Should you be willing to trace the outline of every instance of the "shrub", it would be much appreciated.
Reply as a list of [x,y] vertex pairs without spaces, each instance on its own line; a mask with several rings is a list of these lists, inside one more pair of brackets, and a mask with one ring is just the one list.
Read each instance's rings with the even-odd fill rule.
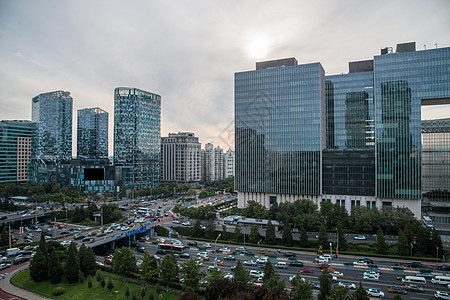
[[59,296],[65,294],[66,291],[65,288],[61,287],[55,287],[57,288],[53,289],[52,294],[56,296]]

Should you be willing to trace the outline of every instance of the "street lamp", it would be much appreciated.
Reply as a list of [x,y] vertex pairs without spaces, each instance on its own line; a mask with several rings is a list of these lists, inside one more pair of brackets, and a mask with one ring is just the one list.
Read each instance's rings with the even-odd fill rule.
[[217,254],[217,250],[216,245],[217,241],[221,235],[220,233],[215,240],[215,251]]
[[260,244],[261,240],[259,240],[258,243],[259,249],[259,253],[260,251]]
[[413,244],[414,243],[410,242],[410,256],[412,257]]

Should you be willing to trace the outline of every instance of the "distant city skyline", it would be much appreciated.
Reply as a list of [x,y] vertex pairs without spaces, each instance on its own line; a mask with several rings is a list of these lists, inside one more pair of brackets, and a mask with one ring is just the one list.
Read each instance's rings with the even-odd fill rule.
[[[382,3],[374,1],[315,2],[305,1],[285,1],[281,3],[229,1],[217,4],[202,0],[188,3],[181,1],[155,3],[136,1],[131,4],[119,1],[1,1],[0,7],[0,120],[31,120],[31,99],[38,94],[61,90],[70,92],[73,99],[73,131],[72,154],[76,156],[76,110],[96,106],[109,113],[109,156],[113,156],[114,88],[121,86],[131,86],[161,95],[161,135],[166,136],[172,132],[195,132],[202,144],[211,143],[225,149],[234,148],[234,106],[233,75],[235,71],[253,69],[255,62],[286,57],[297,57],[300,64],[320,61],[328,75],[347,73],[349,61],[369,59],[379,54],[381,48],[415,40],[418,49],[450,46],[450,38],[448,34],[450,2],[443,0],[428,2],[395,1]],[[443,118],[450,116],[450,106],[423,109],[422,119]]]

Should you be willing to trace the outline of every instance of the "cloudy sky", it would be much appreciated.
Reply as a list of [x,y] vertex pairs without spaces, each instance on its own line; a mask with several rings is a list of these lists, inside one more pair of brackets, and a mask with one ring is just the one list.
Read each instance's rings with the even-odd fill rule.
[[[233,95],[234,72],[253,69],[255,61],[295,56],[300,63],[321,62],[328,75],[348,72],[348,61],[370,59],[386,46],[394,46],[398,43],[416,41],[417,49],[450,46],[450,0],[360,1],[299,1],[212,0],[170,1],[95,1],[91,0],[45,1],[0,0],[0,119],[31,119],[31,98],[41,93],[56,90],[70,91],[74,101],[74,138],[77,108],[100,107],[110,113],[110,155],[112,155],[113,117],[113,89],[119,86],[136,87],[162,95],[161,133],[165,137],[169,132],[188,131],[195,132],[202,144],[211,142],[226,149],[232,147]],[[423,110],[423,118],[450,117],[450,107]]]

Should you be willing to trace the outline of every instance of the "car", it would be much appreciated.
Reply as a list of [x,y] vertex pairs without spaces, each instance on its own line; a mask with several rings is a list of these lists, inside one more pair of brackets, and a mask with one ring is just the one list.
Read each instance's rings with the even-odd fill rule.
[[429,279],[434,278],[433,274],[431,273],[418,273],[413,276],[420,277],[421,277]]
[[204,230],[206,229],[206,226],[201,224],[200,223],[200,228]]
[[407,267],[411,269],[417,269],[422,268],[424,267],[422,263],[418,262],[413,262],[408,264],[407,263]]
[[286,269],[288,266],[286,262],[280,262],[282,261],[278,262],[279,263],[275,264],[275,268],[281,268]]
[[233,280],[234,276],[235,275],[231,273],[227,273],[224,277],[224,279]]
[[180,224],[180,221],[178,220],[173,220],[172,223],[176,224]]
[[375,276],[380,277],[380,273],[376,271],[368,270],[369,271],[365,271],[363,275],[370,276]]
[[237,252],[247,251],[246,247],[238,247],[234,250]]
[[384,297],[385,295],[383,291],[382,293],[382,291],[375,288],[369,288],[367,291],[367,295],[371,297]]
[[405,275],[401,274],[403,275],[397,275],[396,278],[398,280],[402,280],[407,276],[409,275]]
[[154,253],[162,255],[165,255],[169,252],[167,250],[163,249],[159,249]]
[[257,263],[260,264],[266,264],[268,260],[268,258],[266,257],[259,257],[261,258],[257,259]]
[[146,252],[146,248],[142,246],[138,247],[137,246],[136,251],[139,253],[145,253]]
[[212,272],[214,268],[215,270],[216,268],[219,272],[220,270],[220,268],[213,266],[208,266],[208,270],[207,268],[208,272]]
[[77,240],[83,239],[85,236],[83,234],[77,233],[74,235],[74,239]]
[[270,252],[266,254],[267,256],[273,258],[277,258],[277,254],[273,252]]
[[252,266],[256,266],[257,264],[257,262],[253,260],[246,260],[248,261],[244,261],[243,264],[244,265]]
[[190,258],[190,254],[186,252],[182,253],[180,253],[179,256],[179,258],[184,258],[189,259]]
[[300,270],[300,273],[311,274],[313,273],[312,269],[308,268],[306,269],[304,269]]
[[228,260],[235,261],[236,260],[235,256],[231,255],[226,255],[228,256],[224,256],[224,260]]
[[[11,263],[1,263],[0,266],[0,270],[3,270],[11,266]],[[14,264],[18,264],[21,262],[16,262],[18,263],[14,263]]]
[[405,284],[405,289],[409,290],[407,291],[415,292],[419,292],[423,293],[424,292],[423,288],[417,285],[411,284],[407,284],[406,286]]
[[91,237],[86,237],[84,238],[83,238],[82,242],[85,243],[90,242],[91,243],[95,241],[95,239]]
[[393,269],[402,270],[406,269],[406,267],[404,263],[398,263],[391,265],[390,268]]
[[300,277],[299,275],[291,275],[289,278],[289,282],[291,282],[295,279],[294,278],[298,276],[304,283],[305,279]]
[[107,257],[107,258],[104,259],[104,264],[109,265],[113,264],[112,263],[112,258]]
[[450,297],[449,293],[440,291],[435,291],[434,296],[437,299],[443,299],[447,300],[450,299]]
[[355,236],[354,239],[357,240],[366,240],[366,237],[363,235],[357,235],[359,236]]
[[231,249],[227,247],[222,247],[218,249],[219,251],[229,253],[231,252]]
[[202,245],[202,249],[203,248],[207,249],[212,247],[213,246],[209,243],[206,243]]
[[187,243],[187,246],[194,247],[198,246],[197,245],[197,242],[195,241],[191,241]]
[[441,265],[443,266],[438,266],[438,270],[445,271],[450,271],[450,265]]
[[180,225],[187,226],[191,226],[191,224],[188,220],[187,222],[184,222]]
[[250,276],[251,276],[255,278],[263,277],[264,276],[264,272],[263,272],[256,270],[250,270]]
[[292,252],[287,252],[282,255],[285,257],[291,258],[296,257],[296,254]]
[[262,249],[264,250],[260,250],[259,253],[260,254],[266,254],[270,252],[266,249]]
[[331,276],[342,277],[343,277],[343,273],[337,271],[333,271],[335,272],[330,273]]
[[407,294],[407,290],[398,286],[389,286],[387,289],[388,292],[393,293]]
[[303,263],[299,261],[290,261],[288,262],[289,266],[298,267],[303,267]]
[[254,288],[259,288],[263,286],[263,283],[261,282],[254,282],[253,285]]
[[363,277],[364,280],[374,280],[378,281],[380,278],[380,276],[379,275],[371,274],[364,274]]
[[332,267],[328,264],[324,263],[320,264],[319,264],[315,267],[318,269],[322,269],[326,268],[329,269]]
[[353,283],[352,283],[345,281],[340,281],[338,284],[339,286],[346,287],[350,289],[352,289],[356,290],[356,285]]

